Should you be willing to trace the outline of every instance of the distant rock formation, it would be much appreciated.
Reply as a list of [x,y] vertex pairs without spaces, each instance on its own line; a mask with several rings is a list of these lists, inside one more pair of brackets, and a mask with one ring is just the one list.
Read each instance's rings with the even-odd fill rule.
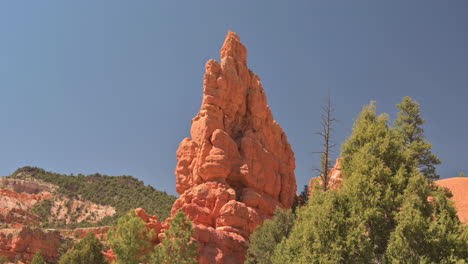
[[43,192],[52,192],[57,188],[51,184],[41,183],[30,181],[1,177],[0,180],[0,188],[3,189],[10,189],[18,193],[22,193],[22,192],[30,194],[37,194]]
[[[56,263],[60,257],[58,251],[63,241],[70,240],[82,239],[89,233],[94,233],[98,239],[105,240],[109,227],[105,226],[101,227],[97,227],[55,230],[51,229],[44,230],[40,228],[43,222],[47,220],[33,213],[33,208],[38,204],[48,199],[51,203],[49,217],[62,220],[66,223],[79,223],[83,221],[96,222],[107,216],[115,215],[115,211],[114,207],[99,205],[89,201],[83,201],[63,196],[57,197],[51,192],[55,192],[57,187],[51,184],[41,184],[36,182],[24,180],[4,178],[0,178],[0,223],[4,228],[0,228],[0,255],[7,257],[11,261],[22,260],[28,264],[39,249],[45,260],[52,263]],[[38,227],[32,229],[30,226]]]
[[[341,166],[342,158],[338,158],[335,163],[334,167],[330,169],[329,168],[328,175],[329,179],[328,181],[327,188],[336,189],[340,187],[342,183],[343,179],[342,167]],[[323,182],[320,178],[316,177],[311,179],[309,182],[309,194],[312,189],[315,181],[318,180],[321,182],[319,182],[320,186],[323,186]]]
[[[54,192],[58,187],[51,184],[47,185],[42,185],[34,182],[16,179],[0,178],[0,224],[4,224],[8,227],[20,228],[26,225],[37,226],[41,226],[43,221],[60,220],[64,220],[66,224],[75,223],[79,223],[85,221],[92,223],[96,223],[105,217],[114,215],[116,211],[114,207],[101,205],[85,200],[83,201],[63,196],[57,197],[49,191]],[[50,212],[47,219],[41,219],[41,217],[33,213],[32,208],[39,203],[50,199],[51,203]]]
[[40,225],[42,219],[38,216],[32,213],[30,210],[33,206],[42,201],[48,199],[52,198],[52,194],[46,191],[41,192],[36,194],[31,194],[23,192],[19,193],[9,189],[0,189],[0,222],[10,227],[20,228],[26,225]]
[[468,224],[468,178],[462,177],[456,177],[452,178],[444,179],[436,181],[437,184],[441,186],[449,189],[454,196],[450,199],[454,201],[458,216],[461,222]]

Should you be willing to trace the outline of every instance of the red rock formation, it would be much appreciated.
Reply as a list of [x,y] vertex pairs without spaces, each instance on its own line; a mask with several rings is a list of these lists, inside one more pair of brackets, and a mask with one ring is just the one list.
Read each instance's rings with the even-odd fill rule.
[[195,224],[195,237],[200,243],[200,263],[243,263],[245,258],[246,244],[250,234],[264,220],[273,216],[276,207],[287,208],[291,207],[297,187],[294,173],[295,165],[294,155],[282,129],[274,119],[268,106],[266,96],[259,78],[247,66],[247,51],[236,34],[229,31],[221,51],[221,63],[211,60],[207,62],[204,83],[203,99],[200,111],[192,121],[191,138],[185,138],[180,144],[177,154],[178,163],[175,170],[177,192],[181,195],[172,208],[172,216],[181,208]]
[[[282,129],[274,119],[268,106],[266,96],[259,78],[247,66],[247,51],[236,34],[229,31],[221,51],[221,63],[211,60],[207,62],[204,82],[203,101],[198,115],[192,120],[191,137],[183,139],[177,151],[176,184],[177,192],[181,195],[174,204],[171,213],[173,217],[181,209],[194,223],[195,237],[199,243],[199,264],[239,264],[244,262],[248,239],[253,230],[265,220],[272,217],[277,207],[291,208],[297,187],[294,173],[295,165],[294,155]],[[136,213],[146,224],[148,230],[153,229],[158,235],[157,241],[164,238],[163,230],[169,227],[171,217],[162,224],[141,209],[137,209]],[[116,257],[110,250],[104,253],[110,261]]]
[[59,231],[45,231],[41,229],[31,229],[26,227],[21,229],[0,229],[0,255],[6,256],[11,262],[17,259],[21,259],[29,263],[32,259],[36,252],[40,250],[42,255],[46,261],[52,262],[56,262],[59,257],[58,249],[61,244],[61,239]]
[[468,178],[459,177],[444,179],[435,182],[439,185],[447,188],[453,193],[453,197],[450,199],[454,201],[457,212],[461,222],[468,224]]
[[103,251],[102,254],[106,257],[109,262],[110,263],[114,263],[112,262],[116,261],[116,256],[112,249],[112,248],[106,251]]
[[[335,163],[334,167],[330,169],[329,170],[329,175],[328,173],[329,179],[327,188],[337,189],[340,186],[343,180],[343,175],[341,166],[342,158],[338,158]],[[318,178],[312,178],[309,182],[309,194],[312,188],[315,181],[316,180],[320,178]],[[322,185],[323,187],[323,181],[322,183],[321,178],[319,183],[321,187]]]
[[[22,193],[22,192],[30,194],[37,194],[43,192],[51,192],[57,188],[51,184],[35,182],[36,181],[30,181],[18,179],[9,178],[1,177],[0,180],[0,188],[3,189],[10,189],[18,193]],[[21,171],[18,175],[22,175]]]
[[[20,228],[25,225],[31,224],[35,225],[39,225],[41,221],[40,217],[28,211],[34,206],[41,201],[52,198],[52,194],[46,191],[41,192],[36,194],[22,193],[18,193],[12,190],[8,189],[0,189],[0,222],[4,223],[9,224],[13,227]],[[26,186],[25,184],[20,186]]]
[[[142,219],[143,223],[144,221],[147,231],[154,230],[155,234],[160,234],[162,229],[168,227],[166,223],[161,223],[156,215],[148,215],[145,210],[141,208],[138,208],[135,210],[135,214]],[[157,235],[155,237],[152,242],[156,245],[160,241]]]

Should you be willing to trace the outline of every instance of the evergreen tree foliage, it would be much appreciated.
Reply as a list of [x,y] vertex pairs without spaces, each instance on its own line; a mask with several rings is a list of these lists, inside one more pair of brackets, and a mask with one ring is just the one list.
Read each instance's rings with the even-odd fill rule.
[[183,211],[179,211],[174,217],[171,222],[169,230],[165,232],[165,237],[160,245],[156,246],[152,255],[150,263],[155,264],[170,264],[174,263],[183,264],[199,264],[196,259],[198,247],[197,241],[192,238],[193,232],[192,223]]
[[31,262],[31,264],[47,264],[45,260],[44,260],[40,251],[38,251],[34,256]]
[[394,123],[396,129],[405,142],[405,150],[406,154],[410,160],[415,161],[417,166],[419,167],[421,171],[428,179],[435,180],[441,177],[436,172],[435,166],[441,163],[437,156],[431,152],[432,146],[429,142],[424,139],[424,131],[421,126],[425,123],[425,120],[421,118],[419,104],[408,96],[406,96],[401,103],[397,105],[399,111],[398,116]]
[[299,201],[300,199],[299,204],[300,206],[304,205],[308,202],[309,196],[309,187],[308,185],[304,185],[303,189],[299,196]]
[[8,258],[6,256],[0,255],[0,264],[9,263],[10,262]]
[[277,208],[274,218],[264,222],[262,226],[257,227],[250,237],[250,241],[245,264],[269,264],[272,262],[272,258],[276,245],[282,241],[283,239],[288,237],[294,223],[294,215],[291,210],[284,210]]
[[145,263],[153,249],[151,242],[155,235],[154,231],[152,230],[148,232],[143,221],[132,212],[130,212],[119,219],[116,228],[109,231],[108,236],[109,244],[115,254],[119,264],[134,264]]
[[93,233],[89,233],[88,235],[76,244],[67,252],[62,256],[59,262],[61,264],[87,264],[91,263],[96,264],[107,264],[108,262],[102,253],[104,247],[102,243],[97,239]]
[[[311,198],[306,206],[299,208],[296,221],[288,238],[282,240],[280,244],[276,247],[271,259],[273,264],[274,263],[340,263],[347,257],[346,232],[346,219],[347,215],[346,202],[338,195],[336,190],[330,189],[324,192],[322,188],[318,187],[312,190]],[[355,262],[359,264],[364,262]]]
[[[308,204],[299,210],[298,217],[290,236],[276,247],[272,263],[444,263],[459,263],[467,257],[468,251],[467,230],[459,221],[452,203],[447,198],[447,193],[430,181],[421,166],[419,155],[409,155],[415,148],[410,151],[407,138],[401,136],[401,127],[390,128],[387,114],[377,116],[375,106],[372,102],[363,109],[353,128],[353,132],[342,148],[344,182],[338,190],[323,191],[319,188],[313,188]],[[426,142],[423,137],[420,142]]]
[[468,231],[467,227],[460,223],[451,200],[447,200],[447,195],[445,190],[431,183],[419,172],[415,171],[409,182],[408,187],[405,191],[402,208],[396,217],[398,224],[391,236],[386,254],[387,263],[406,263],[410,264],[427,263],[466,263],[462,260],[468,261]]

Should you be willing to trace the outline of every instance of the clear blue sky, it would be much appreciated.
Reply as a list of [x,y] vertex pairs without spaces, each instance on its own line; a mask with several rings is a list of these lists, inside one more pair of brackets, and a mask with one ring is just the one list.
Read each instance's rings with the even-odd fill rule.
[[395,105],[407,94],[420,102],[428,139],[443,162],[438,171],[445,177],[452,177],[463,171],[468,174],[468,1],[441,1],[229,1],[119,1],[113,0],[61,1],[1,1],[0,10],[0,175],[9,175],[19,167],[30,165],[61,173],[88,174],[97,172],[112,175],[132,175],[157,188],[175,194],[175,152],[180,141],[189,135],[190,121],[197,113],[201,102],[204,65],[209,58],[219,59],[219,51],[228,30],[236,31],[249,50],[248,64],[262,79],[274,117],[285,130],[296,156],[298,190],[312,177],[311,169],[318,166],[319,157],[311,153],[320,149],[320,138],[312,134],[320,128],[320,111],[329,90],[336,109],[336,142],[341,144],[350,133],[353,122],[364,104],[376,99],[379,111],[396,115]]

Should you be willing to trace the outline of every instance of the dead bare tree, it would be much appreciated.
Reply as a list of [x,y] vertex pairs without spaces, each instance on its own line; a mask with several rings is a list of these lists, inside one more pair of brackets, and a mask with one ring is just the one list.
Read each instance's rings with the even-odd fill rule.
[[337,145],[333,143],[332,136],[333,131],[332,124],[337,121],[332,114],[334,110],[331,106],[331,100],[330,96],[328,96],[326,105],[321,108],[323,112],[321,116],[321,122],[322,128],[320,132],[315,133],[323,138],[323,151],[319,152],[314,152],[321,154],[321,168],[315,170],[322,181],[323,185],[323,190],[327,191],[329,180],[329,172],[331,164],[330,157],[333,150]]

